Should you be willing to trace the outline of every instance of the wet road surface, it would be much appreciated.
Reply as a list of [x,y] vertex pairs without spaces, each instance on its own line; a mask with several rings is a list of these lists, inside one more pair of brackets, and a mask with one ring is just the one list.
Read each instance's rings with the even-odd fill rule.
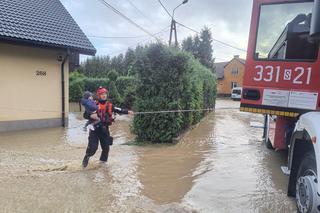
[[[262,122],[262,116],[239,112],[235,109],[219,110],[209,115],[196,127],[184,135],[180,142],[174,145],[157,145],[135,146],[121,145],[133,140],[134,136],[130,134],[130,118],[125,116],[117,118],[116,124],[112,126],[112,134],[115,140],[110,152],[109,164],[105,165],[98,162],[100,150],[91,160],[87,169],[81,169],[81,161],[85,151],[88,133],[82,131],[83,121],[80,113],[70,113],[69,129],[58,128],[0,134],[0,212],[292,212],[296,211],[294,201],[286,196],[287,177],[281,173],[280,166],[285,164],[286,158],[285,153],[276,153],[265,148],[261,141],[262,130],[250,127],[250,122]],[[237,107],[240,103],[227,100],[218,100],[217,107]]]

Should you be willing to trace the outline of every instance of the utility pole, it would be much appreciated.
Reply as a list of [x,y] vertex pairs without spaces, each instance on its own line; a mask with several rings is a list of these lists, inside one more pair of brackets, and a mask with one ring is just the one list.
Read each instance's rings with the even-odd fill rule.
[[175,10],[182,5],[187,3],[189,1],[187,0],[183,0],[183,2],[176,7],[175,7],[171,16],[172,17],[171,24],[170,35],[169,40],[169,44],[171,47],[172,43],[172,38],[174,33],[174,40],[175,38],[174,46],[177,47],[178,47],[178,42],[177,33],[176,22],[174,18]]
[[173,34],[174,32],[175,43],[175,47],[179,46],[178,45],[177,32],[176,25],[176,21],[173,19],[172,18],[171,25],[170,34],[169,43],[170,47],[172,44],[172,40]]

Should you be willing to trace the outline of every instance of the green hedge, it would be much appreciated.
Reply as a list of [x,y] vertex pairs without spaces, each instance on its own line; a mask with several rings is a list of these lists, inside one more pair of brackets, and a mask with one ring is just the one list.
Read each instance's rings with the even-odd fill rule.
[[81,73],[80,73],[76,71],[72,72],[71,72],[69,76],[69,81],[71,82],[77,80],[86,78],[86,76]]
[[135,77],[131,76],[120,76],[122,77],[118,77],[116,82],[116,86],[121,97],[122,97],[122,101],[121,106],[127,108],[131,108],[133,105],[135,99],[136,91],[136,86],[137,82]]
[[111,81],[108,88],[109,92],[109,98],[112,102],[114,105],[119,106],[122,104],[122,97],[121,97],[115,84],[115,82]]
[[[135,68],[137,72],[137,85],[134,106],[134,111],[155,111],[166,110],[189,109],[214,108],[216,85],[215,78],[211,71],[203,66],[188,53],[169,48],[161,44],[152,44],[139,55]],[[147,114],[135,115],[133,123],[133,130],[139,141],[164,142],[171,142],[174,137],[178,136],[181,131],[190,126],[200,121],[204,114],[203,112],[180,113],[154,114]]]
[[94,92],[101,86],[107,88],[108,88],[110,82],[109,79],[105,78],[86,78],[83,80],[84,84],[84,91],[87,91]]
[[81,98],[85,90],[86,91],[95,92],[99,86],[102,86],[108,88],[109,84],[110,81],[106,78],[87,78],[81,74],[75,72],[70,74],[69,81],[69,101],[72,102],[78,102]]
[[75,79],[77,80],[70,81],[69,86],[69,101],[72,102],[78,102],[81,98],[83,94],[84,90],[84,84],[83,79]]
[[[122,106],[129,108],[132,106],[134,98],[131,96],[134,96],[135,89],[133,81],[134,81],[134,78],[128,77],[119,77],[116,82],[111,81],[107,78],[88,78],[78,73],[74,73],[76,74],[71,74],[69,79],[70,83],[69,90],[69,101],[74,102],[78,102],[81,98],[84,92],[85,91],[89,91],[95,93],[95,92],[99,86],[103,86],[109,90],[109,96],[115,105]],[[117,83],[121,89],[121,94],[118,92]]]

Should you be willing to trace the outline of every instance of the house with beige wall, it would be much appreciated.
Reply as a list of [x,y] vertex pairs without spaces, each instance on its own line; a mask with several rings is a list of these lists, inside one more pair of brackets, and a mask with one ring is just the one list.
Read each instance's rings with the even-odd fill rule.
[[231,94],[231,90],[235,87],[242,87],[244,73],[245,71],[245,60],[240,58],[237,54],[233,59],[227,62],[219,62],[214,65],[217,78],[217,95],[220,96],[230,96]]
[[94,47],[71,16],[64,7],[59,0],[35,0],[29,1],[11,0],[0,2],[0,9],[0,95],[1,99],[0,104],[0,132],[38,128],[64,126],[67,124],[68,112],[68,81],[69,65],[71,56],[82,54],[93,55],[97,52]]

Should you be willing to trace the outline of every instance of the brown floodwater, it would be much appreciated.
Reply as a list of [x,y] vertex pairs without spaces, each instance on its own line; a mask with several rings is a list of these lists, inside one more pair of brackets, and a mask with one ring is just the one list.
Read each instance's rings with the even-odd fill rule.
[[[294,200],[286,196],[287,177],[281,173],[280,166],[286,163],[286,153],[276,153],[265,148],[261,141],[262,129],[250,127],[250,122],[262,122],[262,116],[239,112],[238,108],[222,110],[217,109],[215,113],[211,113],[198,125],[184,135],[178,144],[170,145],[154,145],[138,146],[122,145],[134,140],[134,136],[130,132],[130,126],[131,118],[124,116],[118,117],[111,130],[115,140],[110,152],[110,157],[107,165],[98,163],[99,153],[91,159],[88,168],[82,169],[81,162],[86,146],[88,133],[83,131],[82,127],[85,122],[79,112],[70,113],[69,120],[69,129],[57,128],[5,133],[0,135],[0,212],[211,212],[296,212]],[[240,103],[227,100],[218,100],[216,108],[227,107],[236,108]]]

